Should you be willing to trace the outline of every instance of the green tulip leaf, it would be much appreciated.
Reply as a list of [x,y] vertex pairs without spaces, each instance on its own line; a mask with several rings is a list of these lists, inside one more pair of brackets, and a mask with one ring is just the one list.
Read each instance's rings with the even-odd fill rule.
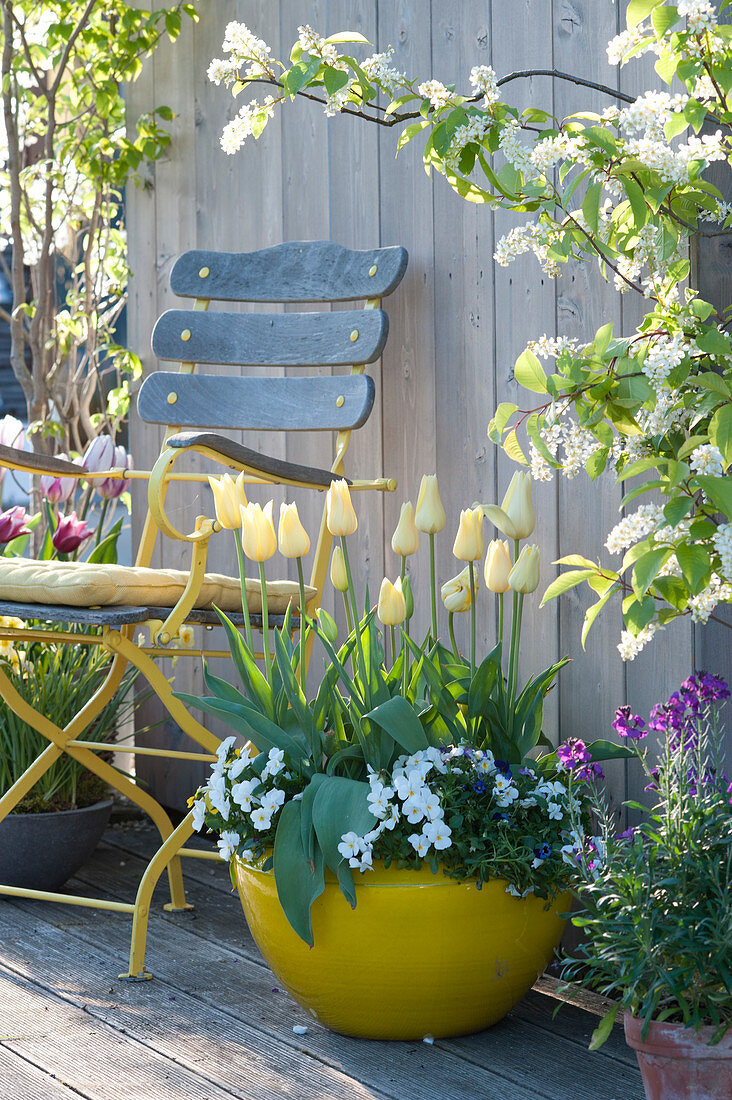
[[294,930],[310,947],[314,946],[311,919],[311,905],[323,892],[325,883],[322,851],[314,849],[312,859],[307,858],[302,842],[301,827],[302,803],[292,801],[285,804],[281,810],[274,842],[273,865],[278,898],[287,919]]
[[387,733],[403,749],[409,754],[428,748],[429,742],[421,723],[410,703],[402,696],[395,696],[367,713],[367,717]]

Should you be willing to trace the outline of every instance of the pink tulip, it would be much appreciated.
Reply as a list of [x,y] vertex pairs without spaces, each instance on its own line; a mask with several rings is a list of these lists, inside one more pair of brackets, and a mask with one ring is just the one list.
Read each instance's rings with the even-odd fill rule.
[[[112,500],[117,498],[130,487],[131,481],[120,478],[106,478],[96,487],[99,495],[105,499]],[[110,468],[117,468],[125,470],[134,468],[132,459],[123,446],[119,445],[114,449],[114,457]]]
[[52,537],[52,543],[57,552],[66,554],[72,553],[78,549],[83,542],[93,534],[93,530],[86,525],[85,521],[79,519],[74,511],[69,515],[60,517],[57,527]]
[[115,447],[112,437],[105,433],[94,438],[87,447],[82,458],[81,464],[87,472],[95,473],[110,469],[114,463]]
[[[51,503],[64,503],[70,499],[78,484],[78,480],[70,477],[55,477],[51,475],[42,475],[40,483],[41,493],[44,498]],[[58,455],[59,459],[69,460],[64,453]]]
[[16,506],[0,513],[0,544],[4,544],[9,542],[22,535],[29,534],[31,529],[26,526],[27,517],[25,509],[21,506]]

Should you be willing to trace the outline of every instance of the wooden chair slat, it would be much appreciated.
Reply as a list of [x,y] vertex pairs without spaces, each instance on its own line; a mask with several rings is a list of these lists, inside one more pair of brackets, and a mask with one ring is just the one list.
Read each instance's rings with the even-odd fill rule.
[[155,326],[152,339],[152,351],[159,359],[210,364],[289,366],[347,365],[374,362],[380,355],[388,335],[388,318],[382,310],[352,310],[330,313],[240,314],[170,310],[161,315]]
[[[80,608],[75,606],[23,603],[12,601],[0,601],[0,615],[18,617],[27,622],[39,623],[50,622],[95,626],[108,626],[113,627],[143,623],[150,619],[165,620],[171,611],[171,607],[147,606],[121,606],[90,608]],[[191,609],[185,621],[192,624],[220,625],[220,620],[215,610],[203,609]],[[236,625],[242,625],[245,619],[241,613],[227,611],[227,617]],[[284,616],[269,614],[269,623],[271,627],[284,625]],[[262,623],[260,614],[250,613],[251,626],[260,628]],[[297,612],[292,612],[297,619]]]
[[227,377],[212,375],[186,375],[169,372],[155,372],[146,379],[138,393],[138,410],[142,419],[150,423],[233,429],[275,431],[347,430],[361,426],[369,416],[373,405],[375,389],[373,380],[365,375],[273,378]]
[[235,468],[245,466],[274,481],[280,479],[285,483],[294,481],[326,488],[330,486],[332,481],[340,479],[342,475],[326,470],[305,466],[262,454],[224,436],[206,432],[187,432],[172,436],[166,440],[166,446],[182,449],[191,448],[204,448],[208,451],[214,452],[219,459],[227,463],[231,462]]
[[20,468],[31,473],[48,474],[58,476],[69,476],[78,478],[83,472],[81,467],[66,460],[27,451],[23,451],[0,444],[0,466],[11,468]]
[[227,301],[270,302],[321,302],[361,300],[386,296],[398,286],[405,272],[408,260],[407,249],[395,246],[371,250],[355,251],[329,241],[288,242],[251,253],[227,253],[199,250],[188,251],[179,257],[171,270],[171,288],[177,296]]

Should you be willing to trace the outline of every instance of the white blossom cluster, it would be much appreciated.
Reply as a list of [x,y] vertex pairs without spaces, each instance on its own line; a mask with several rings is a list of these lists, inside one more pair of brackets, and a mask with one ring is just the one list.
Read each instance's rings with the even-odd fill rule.
[[645,538],[659,526],[664,519],[662,506],[652,503],[641,505],[635,512],[623,517],[608,535],[605,544],[610,553],[617,554]]
[[262,126],[272,115],[276,101],[273,96],[267,95],[261,105],[256,99],[242,106],[236,116],[225,126],[221,136],[220,143],[222,150],[228,155],[232,155],[240,149],[247,138],[253,134],[257,126]]
[[718,130],[714,134],[698,136],[692,134],[686,142],[674,148],[664,140],[647,136],[626,140],[624,150],[627,155],[635,157],[651,170],[657,172],[662,181],[679,185],[685,185],[690,181],[689,166],[692,161],[700,161],[707,165],[715,161],[726,159],[728,154],[727,143],[722,132]]
[[534,168],[543,175],[547,175],[560,160],[566,158],[579,159],[585,144],[581,136],[571,136],[561,133],[543,139],[535,144],[531,151],[529,159]]
[[329,43],[312,28],[308,25],[298,26],[298,42],[302,49],[312,55],[319,57],[329,65],[338,68],[344,68],[344,63],[340,61],[335,44]]
[[473,90],[476,94],[482,93],[484,97],[482,106],[486,108],[498,101],[500,97],[496,79],[496,74],[493,67],[486,65],[472,67],[470,74],[470,83]]
[[690,352],[692,346],[682,331],[671,336],[665,335],[660,336],[649,345],[641,370],[655,388],[663,386],[672,370],[681,363]]
[[725,581],[732,582],[732,523],[725,523],[718,526],[712,538],[715,549],[720,559],[722,575]]
[[638,97],[632,104],[618,111],[618,126],[627,133],[642,133],[648,138],[664,141],[664,126],[671,119],[672,114],[682,112],[689,98],[686,94],[671,95],[661,91],[649,91]]
[[677,7],[678,15],[687,19],[687,29],[694,34],[700,34],[717,26],[717,15],[713,5],[709,0],[679,0]]
[[251,32],[245,24],[235,21],[230,21],[226,28],[222,49],[231,55],[230,60],[213,59],[208,70],[208,79],[218,86],[222,81],[227,87],[236,79],[240,69],[244,66],[242,75],[249,78],[273,75],[270,57],[271,49],[264,41]]
[[408,85],[406,75],[391,66],[394,52],[393,46],[389,45],[384,52],[375,54],[366,59],[361,63],[361,67],[372,82],[379,84],[388,95],[393,98],[399,89]]
[[632,661],[652,639],[657,629],[656,625],[652,623],[645,627],[636,635],[627,630],[621,631],[621,640],[617,647],[622,660],[625,661]]
[[716,209],[702,211],[700,215],[701,220],[713,222],[717,224],[722,224],[726,223],[732,214],[732,204],[731,204],[720,199],[716,199]]
[[609,42],[607,48],[608,63],[613,66],[623,63],[627,56],[633,51],[633,56],[639,57],[648,52],[660,53],[660,46],[654,39],[646,34],[642,26],[638,25],[632,28],[622,31]]
[[691,617],[694,622],[701,623],[706,623],[718,604],[732,602],[732,585],[723,581],[718,574],[712,572],[709,585],[700,593],[689,598],[688,605],[691,611]]
[[[583,428],[567,414],[568,404],[561,409],[554,408],[540,431],[540,435],[548,450],[561,464],[561,472],[567,479],[572,480],[592,455],[601,445],[591,432]],[[546,482],[551,480],[553,476],[552,468],[532,442],[529,454],[531,475],[533,480]],[[563,447],[563,455],[559,455],[559,447]]]
[[693,473],[721,477],[724,471],[724,462],[722,454],[714,444],[704,444],[695,448],[689,459],[689,464]]
[[512,260],[525,253],[532,252],[538,261],[543,270],[549,277],[556,278],[560,273],[559,265],[548,256],[548,251],[552,244],[560,238],[563,232],[560,227],[552,225],[547,226],[539,222],[529,222],[522,226],[517,226],[497,241],[493,259],[501,266],[508,266]]
[[526,350],[532,351],[536,355],[544,359],[557,358],[565,349],[574,352],[578,352],[582,349],[579,342],[576,338],[564,336],[553,337],[543,333],[540,337],[527,343]]
[[453,135],[448,149],[444,157],[447,167],[455,168],[461,153],[467,144],[481,142],[490,123],[488,116],[480,114],[470,114],[469,121],[456,129]]
[[536,176],[536,171],[531,162],[531,150],[518,139],[522,128],[516,120],[510,119],[503,126],[499,139],[499,148],[508,163],[524,173],[525,179],[528,180]]
[[418,84],[418,92],[423,98],[428,99],[436,112],[447,106],[450,101],[452,93],[439,81],[434,79]]

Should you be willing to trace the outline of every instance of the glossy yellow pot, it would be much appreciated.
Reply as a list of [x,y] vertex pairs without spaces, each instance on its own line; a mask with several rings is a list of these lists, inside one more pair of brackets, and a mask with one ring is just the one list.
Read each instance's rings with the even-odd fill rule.
[[457,881],[427,870],[413,871],[376,866],[374,871],[357,876],[357,907],[352,911],[333,875],[327,874],[325,890],[312,907],[314,946],[311,950],[289,926],[279,903],[273,874],[236,862],[236,878],[240,899],[253,937],[278,981],[308,1013],[332,1030],[355,1037],[408,1040],[474,1033],[496,1023],[522,998],[548,964],[566,923],[559,915],[570,910],[570,897],[563,894],[548,911],[543,901],[532,896],[522,899],[507,895],[503,880],[493,880],[478,890],[474,883]]

